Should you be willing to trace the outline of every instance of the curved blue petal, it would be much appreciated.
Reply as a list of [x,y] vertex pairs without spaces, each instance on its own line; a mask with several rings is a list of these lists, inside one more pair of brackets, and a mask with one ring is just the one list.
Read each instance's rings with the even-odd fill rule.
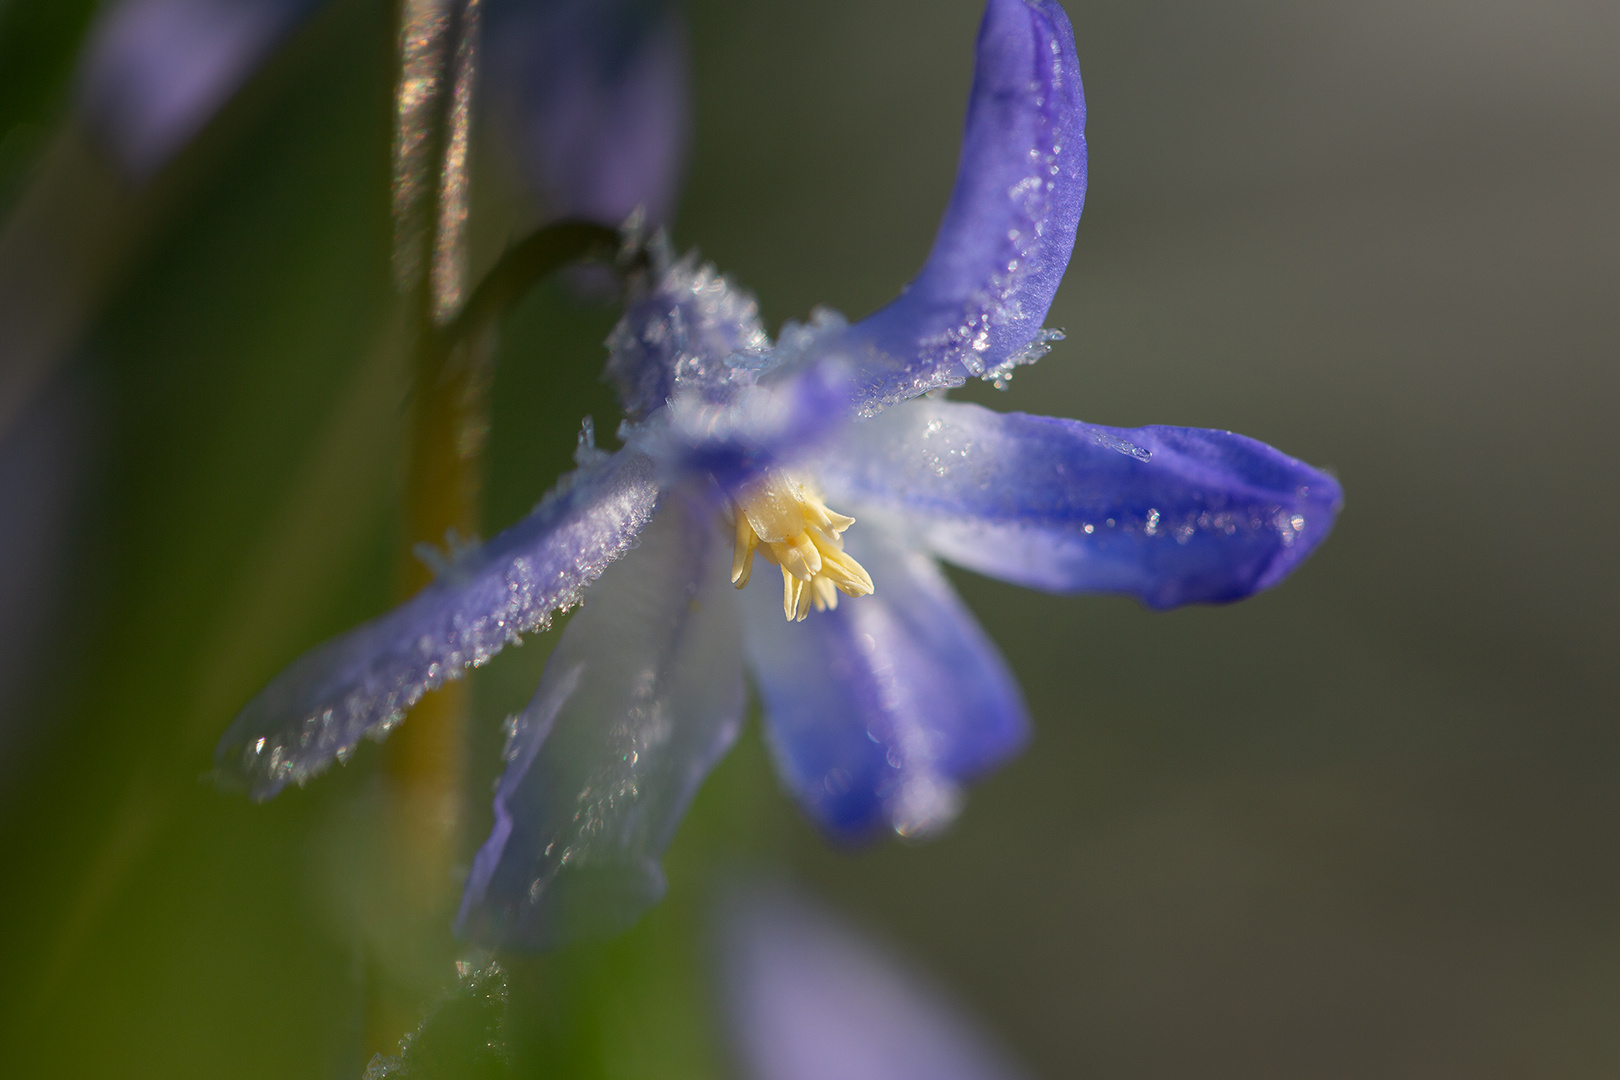
[[551,615],[577,602],[583,589],[629,548],[651,517],[658,491],[653,464],[643,455],[622,451],[610,459],[580,469],[543,500],[529,516],[476,551],[458,559],[438,580],[392,611],[310,651],[277,676],[241,710],[215,751],[220,778],[245,781],[255,799],[270,799],[290,781],[301,784],[336,760],[345,760],[364,736],[383,737],[427,691],[486,661],[521,634],[548,627]]
[[640,206],[652,223],[664,223],[672,212],[687,139],[687,61],[684,28],[677,8],[659,0],[488,0],[485,14],[485,78],[492,107],[513,135],[509,142],[528,181],[537,189],[552,216],[582,216],[616,226]]
[[869,571],[877,589],[872,596],[841,600],[836,610],[811,613],[804,622],[788,623],[783,616],[780,589],[764,565],[744,593],[747,656],[763,702],[768,739],[783,780],[810,817],[835,838],[858,839],[890,827],[906,836],[930,831],[950,822],[959,804],[959,782],[980,775],[1017,752],[1027,738],[1028,720],[1021,694],[1005,663],[927,554],[903,546],[875,522],[860,521],[845,536],[848,551]]
[[959,1008],[887,950],[802,899],[784,891],[756,887],[731,890],[717,908],[715,928],[723,1019],[748,1080],[1010,1080],[1020,1074]]
[[760,321],[757,300],[709,264],[701,264],[694,252],[673,260],[661,239],[655,238],[648,251],[652,264],[644,281],[632,289],[624,313],[606,341],[609,352],[606,371],[618,390],[625,413],[637,421],[663,407],[680,389],[712,401],[725,400],[737,387],[752,382],[753,370],[727,359],[763,356],[771,343]]
[[544,948],[624,930],[664,894],[664,880],[658,862],[698,786],[739,733],[744,703],[739,620],[729,578],[730,552],[708,501],[671,496],[645,532],[640,546],[605,573],[563,634],[530,705],[515,721],[506,753],[509,764],[495,796],[495,827],[475,859],[458,920],[458,931],[492,945]]
[[868,413],[936,387],[960,385],[970,375],[1001,379],[1014,366],[1039,357],[1049,337],[1040,328],[1070,257],[1086,188],[1085,108],[1072,28],[1056,0],[989,0],[978,37],[975,70],[955,188],[924,270],[897,300],[851,328],[852,335],[875,348],[866,389]]
[[1276,584],[1304,560],[1327,535],[1343,502],[1337,480],[1258,441],[1231,432],[1160,426],[1120,429],[936,400],[919,400],[852,427],[821,467],[822,484],[854,514],[863,503],[889,507],[935,553],[962,566],[1023,585],[1055,591],[1119,592],[1134,596],[1152,608],[1236,600]]
[[126,171],[137,180],[147,180],[205,125],[282,38],[317,7],[323,0],[120,0],[99,17],[90,34],[79,74],[79,106],[92,128]]

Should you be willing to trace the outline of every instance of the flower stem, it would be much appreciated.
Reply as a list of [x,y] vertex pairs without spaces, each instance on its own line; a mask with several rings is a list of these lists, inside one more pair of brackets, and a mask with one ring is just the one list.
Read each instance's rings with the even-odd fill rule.
[[[469,135],[477,64],[479,0],[402,0],[393,184],[395,231],[394,271],[412,346],[413,388],[404,509],[405,555],[400,576],[401,596],[410,596],[429,583],[433,572],[413,554],[421,544],[458,546],[478,533],[481,459],[488,432],[488,398],[498,320],[534,283],[570,262],[613,259],[619,252],[619,233],[588,222],[555,222],[511,246],[472,292],[466,291]],[[368,947],[365,1036],[367,1052],[394,1053],[401,1035],[417,1026],[423,1005],[446,982],[456,947],[448,932],[457,889],[455,870],[462,854],[469,689],[464,680],[452,680],[424,697],[385,745],[383,752],[380,863],[374,924],[361,930]]]
[[[480,459],[487,429],[487,394],[493,337],[487,333],[447,341],[439,329],[460,308],[466,263],[467,149],[476,71],[479,0],[402,0],[393,179],[394,267],[412,347],[413,388],[403,522],[405,550],[399,581],[402,596],[416,593],[432,574],[413,554],[419,544],[473,536],[477,529]],[[425,1003],[448,975],[454,947],[447,931],[464,807],[464,777],[468,694],[464,682],[451,682],[424,697],[383,749],[380,870],[373,925],[361,931],[368,942],[365,1038],[367,1052],[394,1053],[401,1035],[415,1027]]]
[[[368,1049],[392,1053],[401,1035],[417,1025],[424,1002],[448,976],[455,949],[448,933],[457,887],[453,872],[462,853],[462,828],[466,815],[465,769],[469,695],[466,682],[458,679],[426,695],[383,747],[383,895],[390,908],[390,929],[406,936],[376,972],[368,996]],[[447,536],[473,537],[478,523],[481,454],[487,431],[487,396],[494,335],[486,332],[443,351],[439,338],[425,325],[419,337],[404,514],[407,551],[417,543],[442,543]],[[409,553],[401,566],[401,593],[412,595],[431,580],[431,570]]]

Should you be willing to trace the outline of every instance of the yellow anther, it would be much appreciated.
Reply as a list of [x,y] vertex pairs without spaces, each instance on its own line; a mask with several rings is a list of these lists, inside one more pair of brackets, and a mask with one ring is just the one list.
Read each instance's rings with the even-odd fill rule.
[[836,607],[838,591],[855,598],[874,592],[872,580],[863,567],[843,550],[842,533],[855,523],[853,518],[829,510],[813,486],[784,473],[772,471],[736,500],[733,506],[736,529],[732,581],[739,590],[748,584],[754,550],[782,570],[784,615],[791,621],[802,621],[811,609],[830,610]]
[[814,594],[813,600],[816,610],[829,610],[836,609],[838,601],[838,590],[829,577],[823,575],[814,580],[811,584]]
[[733,565],[731,580],[739,590],[747,585],[751,575],[752,555],[759,540],[743,514],[736,513],[736,533]]

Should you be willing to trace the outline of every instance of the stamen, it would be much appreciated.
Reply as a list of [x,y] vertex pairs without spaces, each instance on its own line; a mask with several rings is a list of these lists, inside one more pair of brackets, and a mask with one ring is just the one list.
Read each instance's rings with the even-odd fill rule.
[[824,575],[815,579],[810,586],[814,590],[813,602],[816,611],[835,610],[838,602],[838,591],[829,577]]
[[783,580],[783,611],[789,621],[803,621],[812,607],[819,611],[836,609],[838,591],[855,598],[873,593],[875,587],[867,571],[843,550],[842,533],[855,523],[855,519],[828,509],[815,487],[782,472],[769,473],[734,502],[735,540],[732,581],[739,590],[749,583],[754,550],[781,569]]
[[758,541],[756,535],[743,514],[736,513],[736,534],[733,565],[731,579],[737,589],[741,589],[747,585],[751,575],[752,556]]

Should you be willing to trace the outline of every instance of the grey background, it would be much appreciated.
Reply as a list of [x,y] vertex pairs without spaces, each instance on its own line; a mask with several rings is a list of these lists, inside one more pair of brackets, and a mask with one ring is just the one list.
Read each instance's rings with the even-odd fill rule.
[[[1233,608],[1150,614],[1120,600],[1047,598],[958,574],[959,584],[1023,680],[1039,731],[1025,757],[977,789],[951,837],[842,858],[801,836],[800,874],[923,957],[1039,1073],[1052,1076],[1605,1076],[1620,1069],[1616,638],[1616,358],[1620,353],[1620,10],[1607,3],[1070,3],[1088,101],[1091,184],[1074,258],[1049,320],[1069,339],[987,404],[1113,424],[1172,423],[1234,428],[1337,471],[1349,500],[1336,535],[1283,588]],[[678,232],[757,290],[772,322],[824,301],[856,316],[881,304],[921,261],[948,190],[977,5],[971,3],[694,6],[698,136]]]

